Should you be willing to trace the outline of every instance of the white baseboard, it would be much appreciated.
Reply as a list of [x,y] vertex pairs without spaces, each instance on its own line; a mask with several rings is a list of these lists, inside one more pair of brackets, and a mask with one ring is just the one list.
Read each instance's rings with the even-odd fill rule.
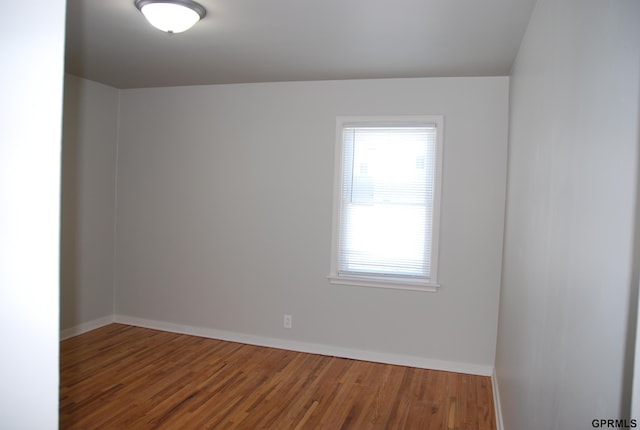
[[61,330],[60,335],[60,340],[64,340],[87,332],[112,323],[114,322],[114,315],[109,316],[105,317],[86,322],[76,326]]
[[494,403],[496,422],[497,430],[504,430],[504,427],[502,415],[500,398],[497,375],[496,376],[495,367],[491,376],[493,397],[494,399]]
[[474,364],[429,359],[415,356],[385,353],[355,349],[269,337],[251,335],[240,333],[192,326],[138,318],[121,315],[114,315],[113,322],[166,331],[228,341],[315,354],[397,365],[486,376],[491,376],[494,367]]

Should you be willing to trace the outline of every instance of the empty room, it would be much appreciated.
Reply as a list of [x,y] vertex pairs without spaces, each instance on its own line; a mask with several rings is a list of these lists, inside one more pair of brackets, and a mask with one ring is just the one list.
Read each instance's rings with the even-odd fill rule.
[[[640,3],[636,0],[536,0],[265,1],[37,0],[28,6],[0,5],[8,24],[4,29],[2,93],[7,96],[0,134],[0,303],[3,340],[0,429],[270,428],[275,429],[549,429],[636,428],[640,419],[640,353],[636,354],[640,246],[638,177],[640,137]],[[168,5],[173,19],[186,7],[192,28],[173,27],[149,13]]]

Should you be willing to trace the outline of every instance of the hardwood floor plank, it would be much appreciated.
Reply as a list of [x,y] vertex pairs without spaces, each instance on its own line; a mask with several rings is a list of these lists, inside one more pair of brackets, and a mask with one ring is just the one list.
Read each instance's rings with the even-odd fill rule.
[[495,421],[490,379],[485,377],[382,364],[247,345],[117,324],[112,324],[61,342],[60,429],[67,429],[323,429],[424,429],[439,430],[458,429],[495,430]]

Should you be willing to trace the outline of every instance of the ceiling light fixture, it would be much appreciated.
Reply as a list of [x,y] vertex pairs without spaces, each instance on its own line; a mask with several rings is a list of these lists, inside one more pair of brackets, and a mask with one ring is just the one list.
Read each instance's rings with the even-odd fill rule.
[[144,15],[149,22],[155,27],[167,33],[180,33],[186,31],[194,25],[207,14],[204,7],[194,1],[188,0],[135,0],[134,4]]

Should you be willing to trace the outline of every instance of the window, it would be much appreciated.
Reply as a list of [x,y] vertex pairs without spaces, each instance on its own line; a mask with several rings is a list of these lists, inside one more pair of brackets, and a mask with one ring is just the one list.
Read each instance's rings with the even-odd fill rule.
[[333,243],[330,282],[340,284],[435,291],[439,286],[437,282],[438,230],[442,157],[442,130],[443,118],[439,116],[423,117],[377,118],[337,118],[336,174],[335,181]]

